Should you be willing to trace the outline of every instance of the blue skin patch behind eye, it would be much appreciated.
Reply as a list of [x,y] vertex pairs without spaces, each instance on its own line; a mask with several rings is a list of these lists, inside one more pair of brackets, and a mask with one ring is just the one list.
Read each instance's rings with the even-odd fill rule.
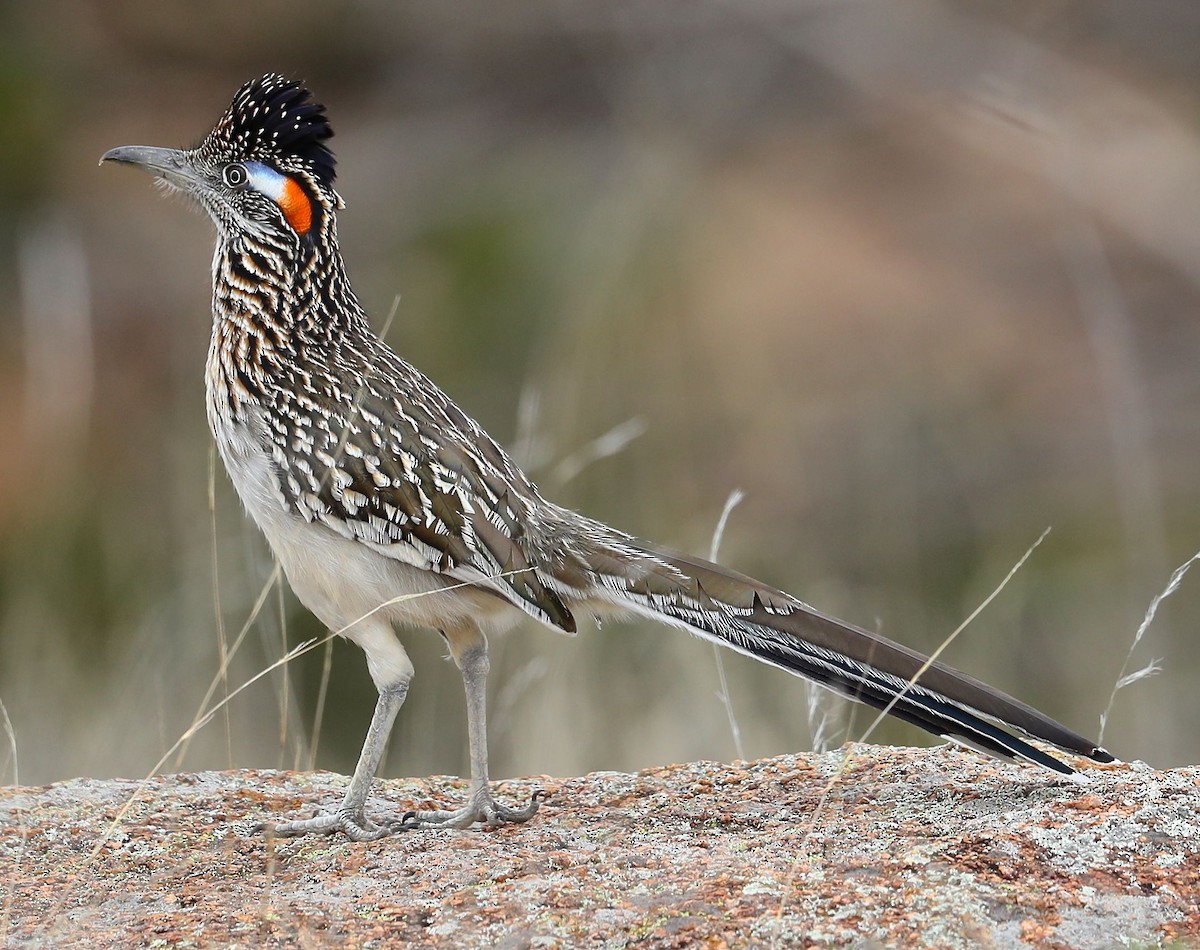
[[256,161],[248,161],[243,164],[247,171],[249,184],[253,189],[278,202],[283,199],[287,178],[270,167]]

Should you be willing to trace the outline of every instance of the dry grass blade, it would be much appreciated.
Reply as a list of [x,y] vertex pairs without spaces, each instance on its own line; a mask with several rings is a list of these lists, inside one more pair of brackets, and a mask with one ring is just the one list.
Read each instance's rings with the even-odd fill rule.
[[[20,828],[20,842],[16,854],[10,864],[11,873],[6,879],[3,901],[0,905],[0,946],[6,946],[11,923],[12,906],[15,892],[14,878],[25,849],[27,838],[27,831],[23,810],[17,807],[16,811]],[[0,716],[3,720],[4,730],[8,740],[9,753],[12,763],[13,786],[19,785],[17,742],[14,728],[4,703],[0,700]],[[0,779],[4,771],[0,770]]]
[[1101,715],[1098,742],[1103,745],[1105,729],[1118,692],[1132,683],[1155,674],[1161,670],[1161,660],[1155,659],[1144,667],[1131,673],[1127,673],[1133,654],[1144,637],[1155,617],[1161,603],[1178,589],[1185,575],[1200,558],[1199,551],[1174,571],[1165,589],[1151,601],[1130,645],[1105,709]]
[[[745,753],[742,741],[740,727],[734,712],[729,692],[722,649],[714,643],[712,647],[719,683],[718,697],[724,706],[730,727],[736,755],[739,760],[745,760]],[[733,489],[727,498],[712,537],[709,555],[710,560],[717,563],[719,549],[729,517],[734,508],[744,499],[745,495],[740,489]]]
[[313,717],[308,759],[305,768],[310,771],[314,769],[321,733],[328,692],[328,688],[331,676],[333,655],[333,639],[328,639],[325,643],[322,666],[322,670]]
[[[859,741],[865,741],[904,693],[918,682],[922,674],[934,663],[936,659],[961,633],[1001,592],[1052,530],[1048,526],[1039,537],[1018,560],[1000,582],[951,634],[947,636],[907,684],[879,714],[865,731]],[[830,778],[810,817],[803,840],[808,840],[812,835],[834,789],[841,780],[853,757],[851,750],[842,760],[840,766]],[[798,854],[790,872],[788,886],[785,890],[785,895],[790,889],[791,878],[804,855]],[[777,908],[777,916],[782,916],[786,902],[786,897],[782,897]]]
[[[216,444],[209,444],[208,488],[213,606],[220,667],[221,685],[227,697],[229,692],[228,673],[229,660],[227,639],[223,619],[222,600],[220,582],[216,512]],[[225,732],[227,763],[232,768],[232,726],[228,714],[225,719]],[[178,766],[186,754],[186,744],[176,764]],[[209,701],[206,695],[205,702]]]
[[[195,725],[220,685],[226,684],[224,701],[215,708],[224,708],[232,695],[227,688],[228,667],[229,663],[238,651],[266,602],[274,585],[281,576],[281,566],[276,562],[272,572],[264,584],[246,620],[230,648],[222,651],[220,666],[202,700],[191,727],[184,734],[184,740],[175,744],[171,750],[180,749],[174,765],[176,769],[180,767],[191,737],[196,732]],[[158,770],[158,765],[150,774]]]
[[866,741],[884,718],[904,696],[920,679],[925,672],[974,619],[992,602],[1007,585],[1049,534],[1051,530],[1048,526],[1039,537],[1013,566],[1002,580],[992,591],[962,622],[958,627],[943,640],[902,690],[881,710],[858,741]]
[[552,478],[561,484],[571,481],[594,462],[618,454],[631,442],[645,433],[648,424],[641,417],[633,417],[615,426],[560,461],[554,469]]
[[[278,733],[280,767],[283,768],[287,753],[291,689],[289,671],[284,667],[278,691],[279,715],[279,735]],[[286,652],[288,639],[287,634],[287,617],[283,579],[280,572],[276,572],[277,582],[275,586],[277,607],[280,625],[279,634],[279,643],[281,651]],[[293,759],[293,768],[298,767],[302,754],[299,745],[303,740],[297,743],[296,753]]]
[[[8,740],[9,750],[9,757],[12,763],[12,786],[19,785],[17,742],[14,728],[4,703],[0,700],[0,715],[3,719],[4,730]],[[7,765],[5,764],[0,770],[0,779],[2,779]]]

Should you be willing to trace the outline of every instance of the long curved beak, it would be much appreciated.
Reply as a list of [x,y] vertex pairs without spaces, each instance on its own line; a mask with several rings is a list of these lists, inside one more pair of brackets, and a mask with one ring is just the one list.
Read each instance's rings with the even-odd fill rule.
[[100,163],[111,162],[133,165],[180,187],[198,183],[200,179],[182,150],[147,146],[121,146],[105,152],[100,159]]

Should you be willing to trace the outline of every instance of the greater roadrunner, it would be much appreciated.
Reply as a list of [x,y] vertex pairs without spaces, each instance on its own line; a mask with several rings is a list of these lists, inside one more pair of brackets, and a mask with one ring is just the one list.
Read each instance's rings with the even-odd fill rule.
[[[1007,759],[1023,759],[1066,774],[1073,769],[1012,733],[1011,729],[1099,762],[1114,760],[1108,752],[1022,702],[890,640],[822,614],[788,594],[715,564],[657,547],[549,502],[502,448],[440,389],[377,338],[347,279],[336,235],[335,159],[325,142],[333,135],[323,109],[300,84],[272,73],[243,85],[213,130],[192,150],[129,146],[109,150],[101,159],[143,167],[168,188],[191,197],[212,217],[218,233],[213,268],[213,330],[206,371],[207,417],[228,473],[247,510],[266,536],[298,597],[324,624],[360,645],[380,696],[344,801],[334,811],[276,825],[277,835],[341,832],[361,841],[425,823],[456,827],[526,821],[538,810],[539,795],[517,809],[498,804],[489,792],[484,682],[489,668],[486,635],[530,615],[555,631],[575,632],[577,615],[647,615],[806,678],[939,735]],[[363,811],[374,774],[414,670],[393,625],[434,628],[444,637],[465,684],[472,785],[465,807],[375,820]]]

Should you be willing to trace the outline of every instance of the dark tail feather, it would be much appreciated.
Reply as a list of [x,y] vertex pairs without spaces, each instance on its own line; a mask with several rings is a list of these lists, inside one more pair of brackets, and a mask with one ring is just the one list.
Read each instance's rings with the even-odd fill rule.
[[848,697],[878,709],[888,708],[889,714],[935,734],[1008,760],[1024,760],[1067,774],[1075,770],[1008,731],[1012,730],[1098,762],[1112,762],[1113,755],[1027,704],[936,661],[923,670],[928,658],[899,644],[815,611],[788,595],[718,565],[638,542],[647,558],[637,560],[644,571],[625,571],[625,602],[642,612],[670,620],[704,637],[828,687]]

